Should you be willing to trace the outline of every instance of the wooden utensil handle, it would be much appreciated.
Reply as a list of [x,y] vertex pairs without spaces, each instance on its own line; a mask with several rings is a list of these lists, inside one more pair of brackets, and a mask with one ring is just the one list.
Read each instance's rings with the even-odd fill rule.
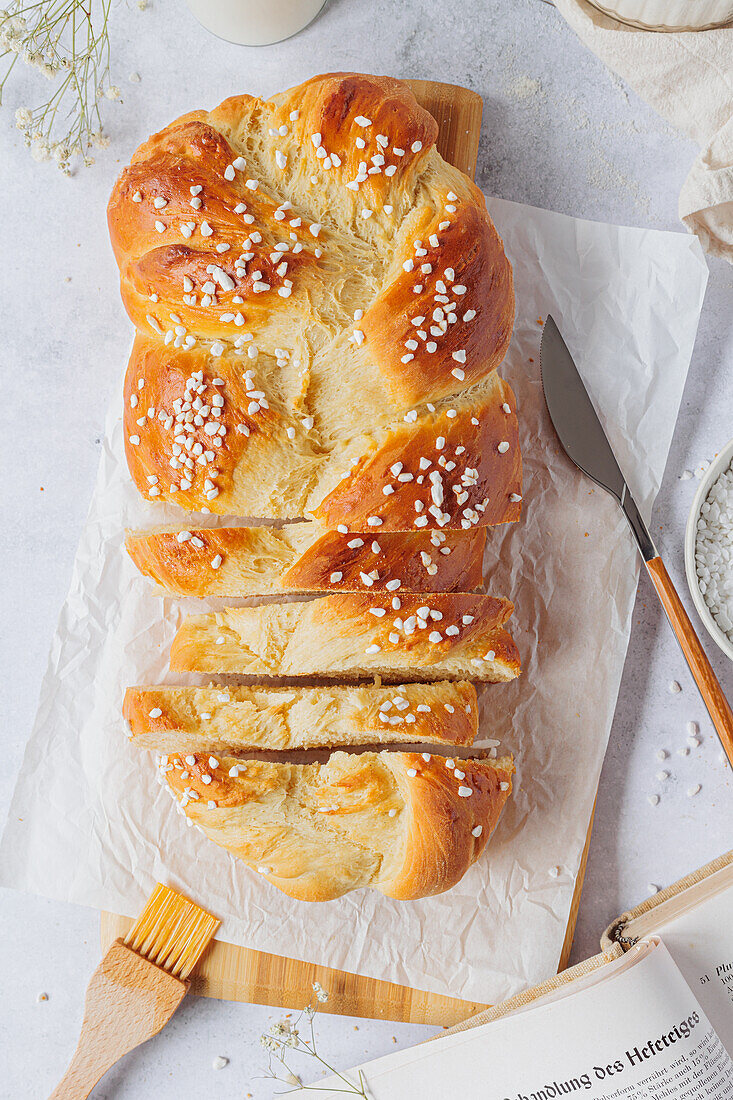
[[137,955],[119,940],[111,946],[90,980],[86,995],[84,1017],[78,1044],[68,1069],[48,1100],[85,1100],[103,1075],[125,1054],[157,1033],[171,1017],[187,992],[187,985]]
[[661,558],[657,556],[646,562],[649,574],[673,629],[677,637],[700,692],[729,760],[733,765],[733,711],[721,687],[671,579]]

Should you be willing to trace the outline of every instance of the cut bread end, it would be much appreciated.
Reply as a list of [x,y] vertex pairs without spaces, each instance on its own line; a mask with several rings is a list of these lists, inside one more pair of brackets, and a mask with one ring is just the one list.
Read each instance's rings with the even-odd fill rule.
[[398,900],[411,900],[440,893],[454,886],[480,856],[510,794],[514,769],[512,758],[451,761],[428,753],[386,752],[355,754],[336,752],[323,764],[295,764],[190,754],[161,757],[159,772],[182,812],[210,838],[293,898],[310,901],[329,901],[357,888],[370,887]]

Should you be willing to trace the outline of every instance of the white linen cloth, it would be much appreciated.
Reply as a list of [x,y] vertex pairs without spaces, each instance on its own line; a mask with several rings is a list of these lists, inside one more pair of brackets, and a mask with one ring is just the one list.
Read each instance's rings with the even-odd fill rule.
[[585,0],[555,0],[556,6],[584,44],[627,83],[666,120],[685,133],[701,147],[682,188],[679,200],[679,216],[690,231],[698,236],[705,250],[733,262],[733,27],[691,32],[653,32],[625,25],[600,12]]

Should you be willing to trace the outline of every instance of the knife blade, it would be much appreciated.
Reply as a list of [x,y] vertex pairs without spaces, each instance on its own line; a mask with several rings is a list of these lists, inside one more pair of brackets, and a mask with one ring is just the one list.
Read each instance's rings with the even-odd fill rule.
[[658,556],[653,540],[631,493],[573,359],[553,318],[548,314],[541,341],[540,358],[541,379],[546,403],[551,420],[565,452],[578,468],[618,500],[630,524],[645,563]]
[[630,525],[650,577],[670,623],[676,635],[727,756],[733,765],[733,713],[636,504],[570,352],[553,318],[548,314],[541,341],[540,362],[542,386],[549,415],[563,449],[576,466],[618,501]]

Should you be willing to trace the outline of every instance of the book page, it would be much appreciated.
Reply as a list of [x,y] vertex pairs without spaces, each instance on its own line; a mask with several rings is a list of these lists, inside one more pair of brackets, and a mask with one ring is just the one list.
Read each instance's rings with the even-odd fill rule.
[[697,906],[662,924],[659,929],[661,938],[716,1030],[727,1050],[733,1057],[733,886]]
[[[733,1063],[694,995],[663,944],[656,942],[632,949],[638,961],[629,967],[628,956],[607,965],[607,980],[556,1000],[472,1029],[441,1038],[363,1065],[369,1100],[517,1100],[550,1100],[576,1094],[599,1100],[733,1100]],[[344,1096],[344,1079],[332,1078],[316,1086],[320,1094],[338,1100]],[[306,1099],[307,1089],[290,1094]],[[357,1075],[352,1071],[344,1076],[355,1083]]]

